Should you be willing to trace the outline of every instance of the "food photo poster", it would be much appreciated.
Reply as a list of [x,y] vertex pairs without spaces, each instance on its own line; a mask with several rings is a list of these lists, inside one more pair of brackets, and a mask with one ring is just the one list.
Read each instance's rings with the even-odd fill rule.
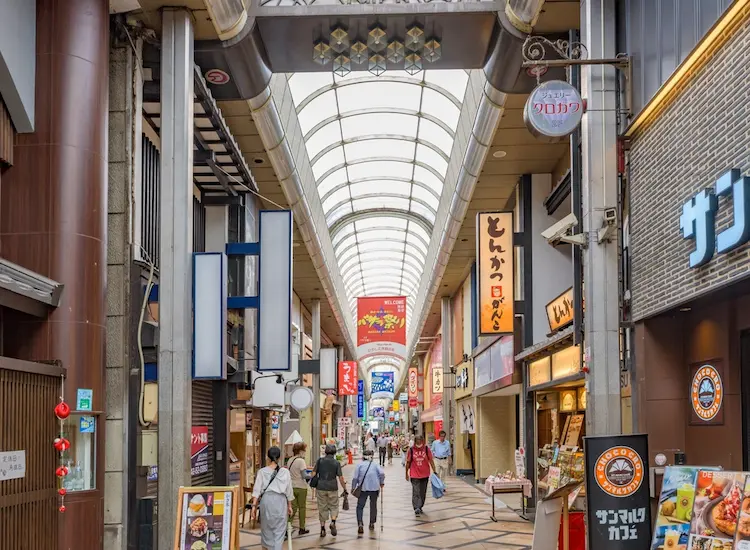
[[738,521],[743,501],[748,473],[741,472],[708,471],[702,470],[698,474],[695,491],[688,544],[687,550],[734,550],[737,531]]
[[195,488],[181,488],[179,498],[179,509],[177,550],[236,550],[236,524],[237,500],[234,488],[211,488],[197,487]]
[[659,498],[654,532],[651,546],[651,550],[686,550],[688,542],[693,505],[696,489],[696,483],[699,470],[718,471],[718,468],[711,468],[688,466],[667,466],[664,471],[661,493]]
[[745,482],[744,498],[743,498],[738,522],[736,532],[735,546],[736,550],[750,550],[750,476],[748,476]]

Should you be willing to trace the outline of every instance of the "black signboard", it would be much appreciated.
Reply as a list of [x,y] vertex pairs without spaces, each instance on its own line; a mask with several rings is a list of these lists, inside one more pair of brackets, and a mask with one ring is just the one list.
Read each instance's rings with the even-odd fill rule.
[[650,549],[651,535],[648,448],[647,436],[643,434],[636,435],[594,436],[584,438],[588,525],[588,550],[646,550]]

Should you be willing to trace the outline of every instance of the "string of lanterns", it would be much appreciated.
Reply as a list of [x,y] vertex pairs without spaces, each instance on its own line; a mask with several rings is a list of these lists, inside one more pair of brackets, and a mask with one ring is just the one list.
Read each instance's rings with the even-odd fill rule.
[[423,61],[434,63],[442,57],[442,44],[435,36],[427,38],[423,28],[418,22],[407,27],[404,40],[393,39],[388,41],[386,29],[378,23],[369,29],[366,41],[356,40],[352,43],[347,29],[342,26],[336,26],[332,29],[328,38],[321,38],[313,44],[313,60],[323,66],[332,62],[333,72],[342,78],[351,72],[352,63],[359,65],[368,62],[368,71],[376,76],[382,75],[387,70],[387,62],[394,64],[404,63],[404,70],[413,75],[423,70]]
[[64,425],[65,421],[70,415],[71,411],[70,407],[64,400],[64,377],[61,377],[60,392],[59,402],[55,408],[54,413],[59,422],[59,437],[55,438],[53,444],[55,449],[59,454],[59,465],[56,470],[56,474],[58,481],[58,493],[60,497],[59,513],[65,513],[66,509],[64,502],[67,491],[64,485],[64,479],[70,473],[68,467],[64,465],[63,458],[64,453],[70,448],[70,442],[64,436]]

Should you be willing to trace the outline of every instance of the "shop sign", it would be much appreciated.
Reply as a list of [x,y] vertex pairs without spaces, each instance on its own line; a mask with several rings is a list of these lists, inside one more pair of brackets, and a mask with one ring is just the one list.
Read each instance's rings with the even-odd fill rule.
[[411,367],[408,371],[408,399],[416,398],[418,394],[418,375],[417,368]]
[[434,432],[435,438],[438,438],[439,434],[443,429],[443,418],[441,417],[435,417],[433,424],[434,426]]
[[460,369],[456,376],[456,389],[468,389],[469,385],[469,371],[468,367],[464,366],[460,368]]
[[573,322],[574,318],[573,291],[572,286],[571,288],[550,302],[546,307],[546,311],[551,332],[557,331]]
[[208,426],[193,426],[191,430],[191,476],[206,474],[209,470],[208,435]]
[[465,400],[459,402],[458,408],[459,410],[460,429],[461,433],[475,434],[475,418],[474,405],[472,400]]
[[383,397],[388,398],[394,395],[394,372],[373,372],[371,375],[371,394],[373,398]]
[[341,361],[338,366],[338,377],[339,381],[338,392],[339,395],[357,395],[357,363],[353,361]]
[[406,297],[362,297],[357,299],[357,355],[360,360],[373,355],[389,355],[404,359],[406,354]]
[[443,394],[443,377],[442,366],[432,369],[432,381],[433,379],[432,391],[433,395]]
[[580,348],[576,346],[571,346],[555,353],[551,356],[552,375],[552,379],[556,380],[579,374],[581,365]]
[[392,410],[395,412],[398,412],[399,410],[400,405],[399,401],[394,401],[392,406]]
[[176,506],[177,514],[177,520],[174,549],[197,549],[228,550],[238,547],[239,525],[238,511],[240,496],[240,487],[179,487]]
[[690,399],[692,407],[691,424],[723,424],[723,403],[724,391],[722,377],[720,372],[721,364],[716,362],[712,364],[703,364],[693,365],[690,392]]
[[410,398],[408,402],[408,406],[411,408],[415,408],[418,406],[418,402],[417,398]]
[[545,357],[528,364],[528,387],[534,387],[546,383],[550,381],[550,357]]
[[24,450],[20,450],[18,451],[0,452],[0,481],[24,478],[26,473],[26,454]]
[[531,133],[536,137],[543,137],[550,138],[550,141],[558,141],[570,135],[580,125],[584,110],[584,103],[577,89],[567,82],[559,80],[550,80],[539,85],[532,91],[527,100],[523,114],[525,124]]
[[357,397],[357,418],[364,418],[364,380],[358,380],[357,385],[358,390]]
[[646,434],[634,435],[584,437],[584,451],[586,466],[586,489],[588,524],[588,547],[593,549],[622,550],[646,550],[650,548],[651,538],[650,495],[648,477],[648,443]]
[[478,289],[479,332],[481,336],[488,335],[509,334],[513,332],[514,316],[514,259],[513,236],[513,213],[509,212],[477,213],[477,229]]
[[[730,169],[716,180],[712,188],[702,190],[683,204],[680,220],[680,229],[684,238],[695,240],[695,248],[689,257],[689,264],[691,268],[699,267],[709,262],[716,253],[726,253],[750,241],[750,178],[741,176],[739,169]],[[722,195],[731,199],[734,215],[733,224],[716,235],[716,221],[719,208],[719,199]]]
[[385,416],[385,411],[383,407],[373,407],[371,410],[371,414],[373,418],[384,418]]
[[76,411],[92,411],[93,390],[89,389],[77,389]]

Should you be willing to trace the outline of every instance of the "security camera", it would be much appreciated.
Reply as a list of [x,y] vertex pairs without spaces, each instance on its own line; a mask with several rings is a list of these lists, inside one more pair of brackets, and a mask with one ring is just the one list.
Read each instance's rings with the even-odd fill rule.
[[555,246],[562,242],[581,245],[585,243],[585,235],[571,235],[569,230],[578,225],[578,220],[575,214],[571,213],[549,228],[540,234],[546,239],[550,245]]
[[611,226],[615,226],[617,223],[617,212],[616,208],[606,208],[604,211],[604,221],[607,225]]
[[604,209],[602,226],[598,231],[598,243],[609,242],[614,238],[617,232],[618,218],[617,208],[611,207]]

